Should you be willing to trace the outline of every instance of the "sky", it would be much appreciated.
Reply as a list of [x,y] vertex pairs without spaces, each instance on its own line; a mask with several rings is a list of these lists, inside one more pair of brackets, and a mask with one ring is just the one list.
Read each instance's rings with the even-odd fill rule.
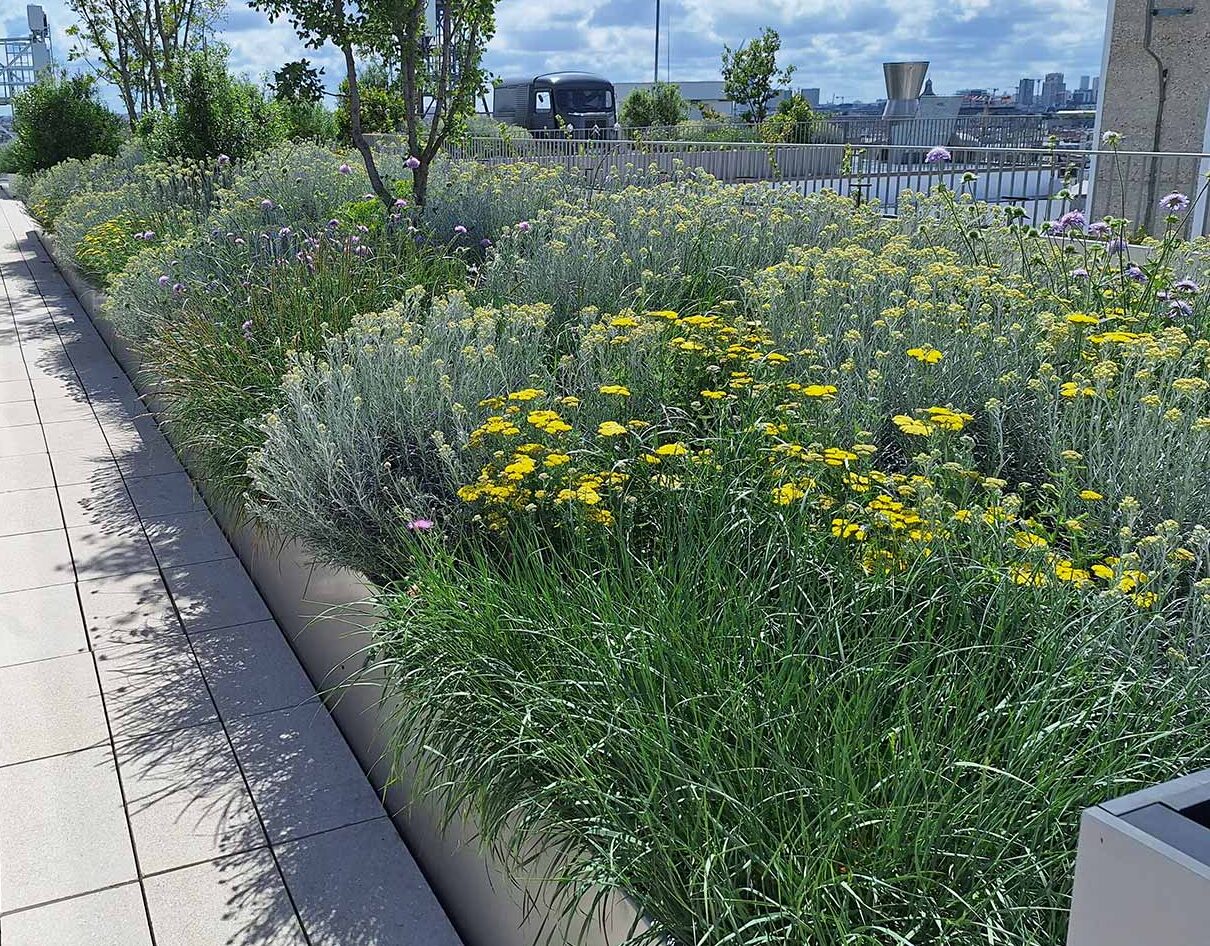
[[[820,87],[822,100],[874,100],[885,95],[881,66],[884,60],[928,59],[930,76],[939,95],[970,87],[1015,90],[1018,78],[1064,71],[1069,89],[1078,86],[1080,75],[1096,75],[1100,66],[1107,0],[806,0],[661,0],[661,77],[676,80],[718,79],[722,45],[737,46],[768,25],[782,36],[782,63],[797,66],[792,87]],[[497,8],[497,34],[485,56],[486,67],[499,76],[582,68],[618,82],[651,80],[654,50],[654,0],[501,0]],[[273,24],[241,2],[231,2],[219,36],[232,47],[232,68],[257,79],[289,60],[305,57],[326,67],[325,79],[334,88],[342,67],[334,50],[305,50],[286,22]],[[64,31],[71,21],[64,0],[44,0],[57,59],[65,60],[71,44]],[[24,0],[0,0],[0,21],[8,36],[27,35]]]

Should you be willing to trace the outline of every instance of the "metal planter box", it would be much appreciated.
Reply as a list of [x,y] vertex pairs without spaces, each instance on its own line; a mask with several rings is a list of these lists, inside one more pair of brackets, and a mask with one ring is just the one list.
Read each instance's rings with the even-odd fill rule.
[[1073,946],[1205,946],[1210,942],[1210,769],[1085,809],[1081,819],[1074,889],[1067,944]]

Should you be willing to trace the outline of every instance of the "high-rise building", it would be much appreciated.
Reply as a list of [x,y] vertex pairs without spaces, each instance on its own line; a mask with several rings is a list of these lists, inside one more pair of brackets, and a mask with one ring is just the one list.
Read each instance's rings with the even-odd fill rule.
[[1090,76],[1088,75],[1081,76],[1079,90],[1082,91],[1090,91]]
[[1018,85],[1016,99],[1016,104],[1020,107],[1033,107],[1035,94],[1035,83],[1033,78],[1020,78]]
[[1067,96],[1063,73],[1048,73],[1043,80],[1041,94],[1041,108],[1046,109],[1056,109],[1064,107]]

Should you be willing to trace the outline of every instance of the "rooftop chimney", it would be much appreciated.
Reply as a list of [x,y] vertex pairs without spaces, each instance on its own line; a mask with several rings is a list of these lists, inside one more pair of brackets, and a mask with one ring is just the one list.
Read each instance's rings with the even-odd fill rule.
[[887,119],[909,119],[914,118],[919,107],[919,99],[928,67],[929,61],[908,61],[906,62],[887,62],[883,64],[887,93],[887,99],[882,118]]

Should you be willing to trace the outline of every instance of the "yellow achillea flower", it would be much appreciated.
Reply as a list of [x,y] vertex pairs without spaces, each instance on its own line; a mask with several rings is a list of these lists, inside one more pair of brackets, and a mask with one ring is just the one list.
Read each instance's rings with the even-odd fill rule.
[[1092,396],[1096,393],[1094,388],[1084,385],[1082,385],[1075,381],[1070,381],[1062,384],[1060,388],[1060,395],[1067,398],[1075,398],[1079,396]]
[[943,352],[930,346],[909,348],[906,352],[907,355],[925,364],[935,364],[942,360],[944,356]]
[[918,419],[907,415],[902,414],[896,415],[892,418],[895,425],[904,433],[914,436],[929,436],[932,430],[931,426]]
[[626,427],[613,420],[601,423],[598,427],[597,431],[600,436],[605,437],[611,437],[620,436],[626,433]]
[[1101,500],[1105,497],[1100,493],[1091,489],[1085,489],[1080,491],[1079,496],[1081,500],[1092,502]]
[[617,384],[609,384],[598,387],[601,394],[625,397],[629,397],[632,394],[626,386]]
[[527,388],[508,394],[508,400],[513,401],[529,401],[546,395],[545,390],[534,388]]
[[860,542],[864,540],[866,536],[865,532],[861,525],[852,521],[840,518],[834,518],[831,524],[831,535],[841,538]]
[[1080,325],[1098,325],[1100,320],[1096,316],[1080,312],[1074,312],[1066,315],[1066,321],[1071,324]]
[[515,456],[513,461],[504,467],[503,473],[510,480],[518,481],[522,479],[527,475],[535,470],[536,464],[532,457],[523,454]]
[[823,458],[825,463],[830,466],[841,466],[858,459],[858,455],[842,448],[832,447],[824,449]]
[[684,444],[677,442],[662,445],[655,450],[656,454],[662,457],[667,456],[682,456],[687,455],[690,451]]
[[572,459],[569,455],[557,453],[550,453],[544,460],[544,466],[552,468],[567,464]]
[[803,498],[806,494],[805,490],[793,483],[787,483],[775,488],[772,492],[774,502],[779,505],[788,505],[795,501]]
[[701,390],[700,395],[704,398],[714,400],[722,399],[727,396],[726,392],[715,390]]
[[811,384],[802,388],[802,392],[805,396],[814,398],[829,399],[834,398],[837,392],[837,388],[832,385]]
[[1037,549],[1049,547],[1049,543],[1044,537],[1025,531],[1017,531],[1013,537],[1014,544],[1019,548],[1024,549]]
[[969,414],[958,412],[942,407],[930,407],[926,409],[931,423],[936,426],[948,431],[961,431],[967,423],[973,420],[973,416]]

